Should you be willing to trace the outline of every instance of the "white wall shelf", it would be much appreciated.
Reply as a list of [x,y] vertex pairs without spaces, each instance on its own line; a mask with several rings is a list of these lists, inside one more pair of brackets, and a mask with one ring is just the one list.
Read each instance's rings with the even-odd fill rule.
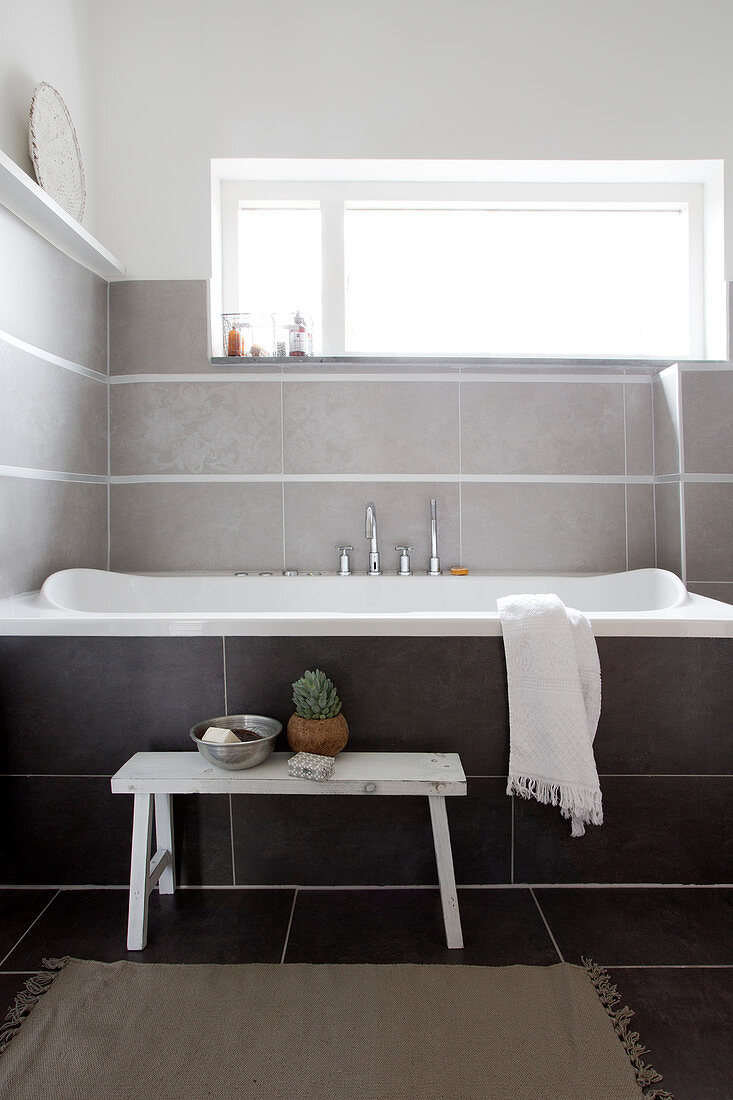
[[125,274],[125,266],[72,217],[10,158],[0,149],[0,203],[63,252],[90,270],[107,279]]

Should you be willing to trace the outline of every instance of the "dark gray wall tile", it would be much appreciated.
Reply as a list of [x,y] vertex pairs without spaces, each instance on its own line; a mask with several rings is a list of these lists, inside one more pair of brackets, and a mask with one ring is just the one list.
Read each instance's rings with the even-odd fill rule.
[[214,796],[190,794],[173,796],[174,840],[176,859],[176,883],[182,885],[233,885],[233,875],[229,799],[227,795]]
[[681,375],[685,462],[685,470],[689,473],[733,473],[733,371],[683,371]]
[[[336,684],[350,731],[349,749],[356,751],[458,751],[468,775],[503,775],[508,763],[508,711],[503,647],[499,638],[391,638],[385,637],[251,638],[235,637],[226,639],[228,700],[231,713],[260,713],[277,717],[285,726],[294,709],[291,684],[309,668],[323,668]],[[278,747],[286,749],[284,734]]]
[[[304,796],[237,796],[232,796],[236,884],[371,885],[431,885],[437,881],[434,850],[426,797],[353,796],[333,795],[326,799]],[[505,794],[505,780],[470,780],[469,795],[447,798],[454,862],[458,882],[509,882],[512,802]]]
[[597,638],[601,667],[603,694],[601,716],[594,748],[599,772],[614,774],[733,774],[733,740],[730,736],[730,716],[733,712],[733,639],[683,638],[604,638]]
[[132,798],[111,794],[109,778],[91,777],[14,776],[0,778],[0,831],[4,840],[0,849],[0,881],[10,884],[29,884],[68,885],[77,884],[122,885],[129,882],[132,817]]
[[656,531],[656,561],[659,568],[669,570],[682,577],[680,499],[680,483],[661,483],[654,486]]
[[80,375],[21,351],[0,339],[0,464],[39,469],[101,475],[107,474],[107,386],[104,382]]
[[136,280],[116,282],[110,285],[110,374],[212,372],[208,342],[207,285],[205,280]]
[[623,386],[618,384],[570,383],[532,379],[515,381],[461,382],[461,437],[462,471],[466,473],[511,473],[624,474],[624,435]]
[[35,346],[76,363],[106,373],[107,285],[105,281],[62,253],[4,207],[0,212],[0,329]]
[[75,567],[105,568],[107,553],[107,490],[105,485],[76,482],[48,481],[0,476],[0,555],[0,597],[40,587],[46,577],[57,570]]
[[117,484],[111,487],[111,516],[112,568],[118,570],[163,571],[235,571],[250,568],[282,570],[282,489],[278,483],[214,483],[193,481],[184,483]]
[[276,382],[239,382],[228,383],[180,382],[125,384],[111,386],[111,474],[220,473],[280,473],[282,465],[280,384]]
[[733,789],[728,777],[645,776],[627,777],[600,776],[604,807],[604,823],[601,827],[589,826],[583,838],[571,838],[569,825],[556,808],[541,805],[532,800],[515,799],[515,881],[535,883],[608,883],[641,882],[714,884],[729,881],[733,846]]
[[688,483],[684,486],[687,575],[696,581],[733,581],[733,483]]
[[652,474],[653,470],[653,428],[652,405],[652,387],[650,379],[642,383],[624,383],[626,427],[626,473],[630,475]]
[[430,549],[429,500],[436,497],[438,503],[439,552],[444,570],[457,563],[459,556],[459,528],[458,485],[453,483],[343,482],[297,482],[285,484],[285,555],[288,568],[336,570],[338,563],[337,543],[352,544],[355,548],[352,558],[352,571],[367,570],[369,545],[364,536],[365,503],[371,499],[376,505],[383,572],[397,571],[399,554],[392,548],[398,544],[413,545],[413,570],[427,570]]
[[462,486],[462,532],[463,564],[474,569],[515,572],[572,571],[622,571],[626,565],[624,485],[615,484],[509,483],[467,483]]
[[187,732],[196,722],[225,713],[221,638],[5,637],[0,638],[0,772],[110,775],[137,751],[189,750],[192,746]]
[[458,383],[439,381],[404,382],[387,380],[376,382],[288,382],[283,388],[284,456],[286,473],[397,473],[458,473],[459,462]]
[[628,555],[628,569],[655,567],[654,487],[650,485],[628,484],[626,488]]

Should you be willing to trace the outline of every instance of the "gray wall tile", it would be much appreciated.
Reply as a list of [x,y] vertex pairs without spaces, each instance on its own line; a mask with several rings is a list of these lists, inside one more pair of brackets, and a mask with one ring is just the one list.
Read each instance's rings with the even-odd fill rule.
[[624,570],[626,561],[624,485],[536,483],[532,484],[468,483],[462,486],[462,535],[464,564],[471,568],[498,571],[614,571]]
[[619,384],[569,383],[541,380],[461,382],[461,430],[462,472],[467,473],[505,473],[624,474],[623,386]]
[[123,384],[111,386],[111,469],[113,474],[159,473],[279,473],[282,460],[280,393],[280,382],[233,382],[229,383],[181,382]]
[[693,581],[733,581],[733,483],[686,483],[684,488],[687,565],[687,574]]
[[653,451],[652,386],[650,381],[643,383],[628,383],[623,386],[624,391],[626,414],[626,447],[627,465],[626,472],[630,475],[652,474],[653,470]]
[[355,483],[297,482],[285,484],[285,525],[286,563],[289,568],[336,570],[338,563],[337,543],[353,544],[352,570],[367,571],[369,545],[364,536],[364,515],[366,501],[374,500],[377,510],[380,552],[383,572],[397,571],[398,553],[392,548],[398,543],[415,546],[412,555],[413,571],[426,570],[429,553],[429,499],[434,496],[438,502],[439,552],[444,570],[457,563],[459,558],[458,485],[450,483]]
[[459,468],[458,429],[458,384],[453,382],[287,382],[283,388],[284,413],[285,471],[290,473],[457,473]]
[[38,588],[49,574],[60,569],[76,567],[105,568],[107,553],[107,491],[105,485],[74,482],[47,481],[0,476],[0,597]]
[[654,487],[650,485],[631,484],[626,486],[627,512],[628,569],[650,568],[655,566]]
[[657,567],[671,571],[682,577],[681,544],[680,496],[680,487],[678,483],[664,483],[655,485],[656,539]]
[[0,328],[37,347],[82,365],[106,373],[106,355],[107,285],[105,281],[65,255],[4,208],[0,206]]
[[273,483],[189,483],[149,483],[113,485],[111,489],[111,516],[112,568],[119,570],[160,571],[233,571],[250,568],[282,569],[282,508],[281,485]]
[[83,376],[21,351],[0,339],[0,464],[50,470],[103,475],[107,473],[107,387],[105,382]]
[[207,305],[207,284],[205,280],[140,280],[119,282],[110,284],[110,373],[115,374],[204,372],[220,368],[212,368],[208,338]]
[[733,604],[733,582],[688,582],[688,588],[691,592],[730,604]]
[[653,429],[654,451],[654,472],[658,475],[676,473],[680,472],[679,457],[679,419],[678,372],[676,368],[669,368],[653,382]]
[[733,371],[683,371],[681,375],[685,471],[689,473],[733,473]]

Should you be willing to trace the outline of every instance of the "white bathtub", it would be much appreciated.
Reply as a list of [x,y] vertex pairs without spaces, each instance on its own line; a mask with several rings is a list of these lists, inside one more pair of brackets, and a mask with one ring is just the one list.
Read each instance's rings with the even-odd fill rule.
[[586,612],[597,635],[646,635],[733,636],[733,607],[701,596],[689,595],[678,577],[664,570],[646,569],[607,575],[510,575],[474,573],[466,577],[389,576],[302,576],[210,574],[127,574],[88,569],[70,569],[49,576],[38,594],[1,602],[0,632],[5,634],[260,635],[496,635],[501,632],[496,609],[497,596],[523,592],[555,592],[566,604]]

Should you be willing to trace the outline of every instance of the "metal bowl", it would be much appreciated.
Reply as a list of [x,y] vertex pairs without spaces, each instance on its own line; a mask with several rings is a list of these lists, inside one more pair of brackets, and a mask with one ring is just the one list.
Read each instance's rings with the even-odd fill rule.
[[[251,768],[261,763],[271,755],[276,739],[282,728],[282,724],[274,718],[257,715],[240,714],[213,718],[196,724],[190,731],[190,736],[205,759],[216,766],[228,770],[241,770]],[[228,729],[242,727],[250,729],[260,734],[260,739],[256,741],[226,744],[220,745],[206,742],[201,739],[208,728],[213,727]]]

